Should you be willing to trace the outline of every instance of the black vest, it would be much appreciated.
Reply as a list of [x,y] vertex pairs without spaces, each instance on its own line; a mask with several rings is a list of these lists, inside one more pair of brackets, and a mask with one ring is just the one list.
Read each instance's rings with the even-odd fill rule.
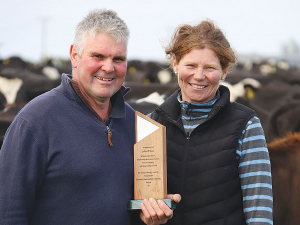
[[254,111],[242,105],[235,103],[230,103],[229,98],[229,91],[226,87],[220,86],[220,99],[216,102],[211,111],[206,122],[200,125],[192,132],[189,138],[185,133],[183,127],[180,121],[180,106],[177,100],[178,90],[172,95],[159,107],[152,113],[151,118],[166,126],[167,136],[168,192],[172,194],[179,193],[182,197],[182,201],[178,204],[173,217],[167,224],[176,225],[181,225],[185,224],[190,225],[199,224],[212,225],[241,225],[246,224],[243,211],[241,186],[239,178],[238,165],[239,161],[236,154],[236,150],[238,146],[238,142],[246,125],[247,121],[255,115]]

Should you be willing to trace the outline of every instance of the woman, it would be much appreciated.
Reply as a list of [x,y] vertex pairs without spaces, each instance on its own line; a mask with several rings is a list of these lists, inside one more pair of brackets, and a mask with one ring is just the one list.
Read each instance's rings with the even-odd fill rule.
[[254,111],[240,104],[229,102],[230,94],[228,88],[219,84],[227,75],[228,70],[236,63],[236,57],[230,45],[220,29],[215,26],[212,21],[203,21],[198,26],[183,25],[176,30],[169,45],[166,49],[166,53],[173,62],[173,70],[177,74],[180,88],[150,115],[151,118],[166,126],[167,132],[168,176],[168,193],[180,193],[182,199],[174,213],[174,217],[166,224],[205,224],[213,225],[226,224],[231,225],[254,224],[272,224],[272,194],[270,161],[263,130],[260,123],[259,119]]

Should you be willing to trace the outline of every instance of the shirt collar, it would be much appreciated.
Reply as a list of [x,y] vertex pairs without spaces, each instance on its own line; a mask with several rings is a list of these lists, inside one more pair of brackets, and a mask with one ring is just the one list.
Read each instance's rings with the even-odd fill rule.
[[181,106],[181,107],[188,108],[193,108],[197,107],[195,108],[202,107],[212,107],[212,105],[214,105],[216,101],[220,98],[220,92],[218,89],[215,97],[215,98],[210,101],[206,103],[197,103],[182,101],[182,95],[181,90],[178,94],[177,99]]
[[[112,111],[110,117],[113,118],[124,118],[126,115],[125,107],[125,103],[123,93],[124,93],[121,89],[117,91],[110,99],[112,106]],[[124,86],[121,87],[125,88]]]

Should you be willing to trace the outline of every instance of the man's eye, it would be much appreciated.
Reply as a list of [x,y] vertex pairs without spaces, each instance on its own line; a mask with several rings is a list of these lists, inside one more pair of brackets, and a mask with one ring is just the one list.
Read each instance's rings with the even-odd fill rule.
[[124,60],[124,58],[118,57],[119,58],[114,58],[114,61],[119,62],[123,62]]
[[94,57],[102,59],[103,57],[103,55],[94,55]]

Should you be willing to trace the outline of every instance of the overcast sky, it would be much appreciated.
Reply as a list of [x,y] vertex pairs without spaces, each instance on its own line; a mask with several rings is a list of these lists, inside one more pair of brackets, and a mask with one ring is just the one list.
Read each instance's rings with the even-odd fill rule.
[[206,18],[213,20],[224,32],[233,48],[240,54],[277,55],[281,53],[282,45],[292,40],[300,45],[300,0],[295,0],[219,0],[83,0],[0,0],[0,59],[16,55],[31,61],[38,61],[43,53],[52,57],[69,58],[69,46],[73,41],[76,24],[91,10],[95,8],[114,9],[127,24],[131,32],[128,47],[128,59],[151,60],[161,60],[165,59],[163,44],[169,40],[175,28],[180,24],[186,23],[195,24]]

